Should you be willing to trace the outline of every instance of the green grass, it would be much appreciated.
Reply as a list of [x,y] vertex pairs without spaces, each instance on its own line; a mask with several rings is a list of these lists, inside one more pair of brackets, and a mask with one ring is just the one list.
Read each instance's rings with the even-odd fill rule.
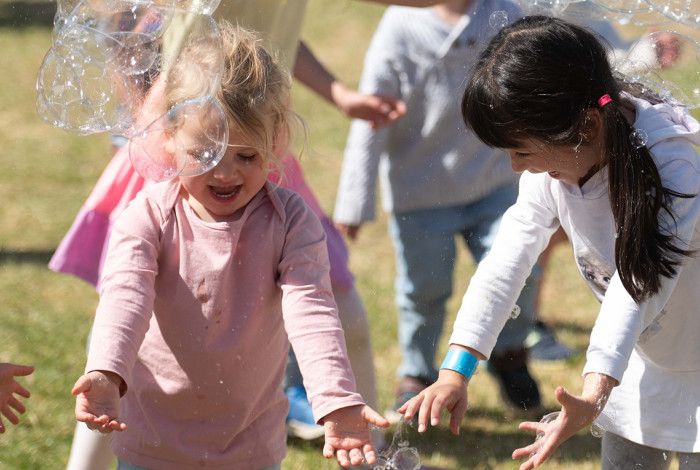
[[[52,38],[49,28],[41,26],[14,27],[0,18],[0,93],[0,230],[0,361],[34,364],[38,370],[23,381],[33,392],[21,424],[0,437],[0,469],[64,469],[74,427],[72,385],[83,369],[86,337],[98,299],[92,287],[68,276],[51,273],[45,265],[110,157],[106,136],[77,137],[49,127],[39,119],[34,108],[34,77]],[[458,438],[439,428],[412,440],[427,463],[447,468],[500,469],[518,468],[510,458],[511,451],[533,439],[517,429],[517,423],[505,419],[495,383],[486,373],[477,374],[470,389],[471,409]],[[393,402],[394,372],[400,358],[396,342],[396,312],[393,301],[394,256],[387,233],[384,215],[364,228],[358,241],[352,245],[352,267],[370,315],[381,407]],[[554,409],[553,387],[560,384],[578,391],[588,335],[599,307],[577,275],[569,248],[561,246],[555,251],[543,291],[542,317],[555,326],[562,341],[576,348],[578,355],[567,363],[533,365],[547,406]],[[303,33],[314,51],[338,75],[354,86],[359,76],[365,48],[384,8],[359,2],[312,0]],[[297,86],[293,99],[297,111],[306,118],[311,138],[302,159],[309,180],[325,209],[331,212],[349,122],[334,109]],[[585,431],[566,443],[547,467],[551,469],[598,469],[598,441]],[[336,468],[322,458],[319,445],[292,442],[283,469]],[[460,252],[447,333],[474,264],[463,248]]]

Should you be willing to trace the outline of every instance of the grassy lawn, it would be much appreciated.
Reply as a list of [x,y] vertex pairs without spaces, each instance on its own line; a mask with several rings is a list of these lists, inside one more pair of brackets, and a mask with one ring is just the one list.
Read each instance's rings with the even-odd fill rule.
[[[39,120],[34,107],[34,83],[39,64],[52,39],[49,27],[25,22],[31,10],[18,14],[0,17],[0,145],[0,251],[0,360],[36,365],[36,373],[23,381],[33,392],[21,424],[0,437],[0,469],[64,469],[74,427],[72,385],[83,369],[85,342],[98,298],[91,286],[70,277],[49,272],[46,263],[109,159],[107,136],[76,137],[50,127]],[[517,423],[505,419],[495,383],[486,373],[479,373],[470,389],[470,411],[458,438],[441,428],[412,439],[426,463],[446,468],[501,469],[518,468],[509,456],[513,449],[531,442],[532,437],[517,430]],[[556,250],[544,286],[541,317],[555,326],[560,339],[577,350],[577,356],[567,363],[533,364],[534,373],[539,380],[546,406],[554,408],[553,390],[558,384],[578,391],[588,336],[598,305],[579,278],[567,246]],[[394,372],[399,360],[396,338],[396,312],[393,301],[393,254],[383,217],[364,228],[359,240],[352,245],[352,267],[370,316],[382,410],[393,402]],[[338,75],[355,85],[360,73],[364,51],[383,8],[359,2],[311,0],[304,33],[312,49]],[[294,89],[295,108],[306,119],[311,139],[301,160],[324,207],[331,212],[349,122],[335,110],[300,87]],[[599,441],[584,431],[562,447],[547,469],[598,469]],[[336,468],[321,457],[321,445],[292,442],[283,469]],[[448,334],[457,306],[474,266],[468,254],[460,250],[454,297],[449,304]],[[440,344],[440,357],[446,345]]]

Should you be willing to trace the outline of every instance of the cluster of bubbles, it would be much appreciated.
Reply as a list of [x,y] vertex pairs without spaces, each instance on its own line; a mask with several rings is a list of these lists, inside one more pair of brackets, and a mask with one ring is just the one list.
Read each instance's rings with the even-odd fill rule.
[[[196,175],[211,169],[224,155],[228,138],[228,126],[224,108],[214,96],[221,81],[223,70],[223,56],[220,32],[211,15],[220,0],[59,0],[54,25],[52,46],[45,55],[37,77],[37,109],[43,120],[56,127],[79,134],[106,132],[129,137],[130,155],[135,168],[146,178],[159,181],[178,175]],[[189,72],[203,84],[192,90],[171,96],[177,74],[168,72],[178,68]],[[210,61],[198,60],[193,48],[203,46],[217,58]]]
[[416,448],[410,446],[409,442],[406,436],[407,432],[406,428],[411,426],[411,422],[407,422],[402,417],[393,435],[391,445],[385,450],[380,453],[377,459],[377,463],[374,465],[373,470],[419,470],[421,466],[420,456]]
[[[641,37],[620,57],[612,57],[615,74],[623,81],[639,89],[643,95],[654,96],[672,104],[681,104],[691,109],[700,108],[700,42],[686,34],[674,30],[680,27],[700,29],[700,1],[694,0],[519,0],[522,10],[527,14],[542,14],[560,17],[586,25],[597,21],[653,27],[654,31]],[[496,11],[490,15],[489,24],[492,29],[499,30],[510,22],[506,11]],[[633,146],[639,148],[647,144],[647,136],[643,130],[635,130],[630,137]]]

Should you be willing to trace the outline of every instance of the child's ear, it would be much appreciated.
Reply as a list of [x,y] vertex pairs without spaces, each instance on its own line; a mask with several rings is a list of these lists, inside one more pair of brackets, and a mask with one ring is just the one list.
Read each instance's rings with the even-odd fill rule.
[[603,118],[600,110],[596,108],[591,108],[586,111],[585,119],[582,131],[582,137],[584,142],[589,143],[595,143],[603,136]]

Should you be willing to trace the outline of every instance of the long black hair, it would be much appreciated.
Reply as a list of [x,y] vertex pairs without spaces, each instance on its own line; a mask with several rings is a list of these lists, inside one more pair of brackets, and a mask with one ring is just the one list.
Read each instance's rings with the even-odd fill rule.
[[690,251],[678,245],[673,228],[662,227],[659,222],[659,212],[666,212],[673,221],[672,197],[694,197],[664,187],[656,166],[647,148],[634,143],[630,138],[634,130],[622,113],[620,97],[621,87],[608,62],[605,49],[594,35],[585,29],[556,18],[541,16],[525,17],[501,30],[482,53],[462,99],[462,114],[467,125],[488,145],[500,148],[516,148],[529,138],[557,145],[577,145],[586,133],[590,108],[598,107],[598,99],[607,93],[613,101],[601,108],[603,151],[601,163],[608,166],[610,203],[617,231],[615,246],[615,263],[624,287],[637,302],[659,291],[662,277],[674,277],[682,256],[691,255]]

